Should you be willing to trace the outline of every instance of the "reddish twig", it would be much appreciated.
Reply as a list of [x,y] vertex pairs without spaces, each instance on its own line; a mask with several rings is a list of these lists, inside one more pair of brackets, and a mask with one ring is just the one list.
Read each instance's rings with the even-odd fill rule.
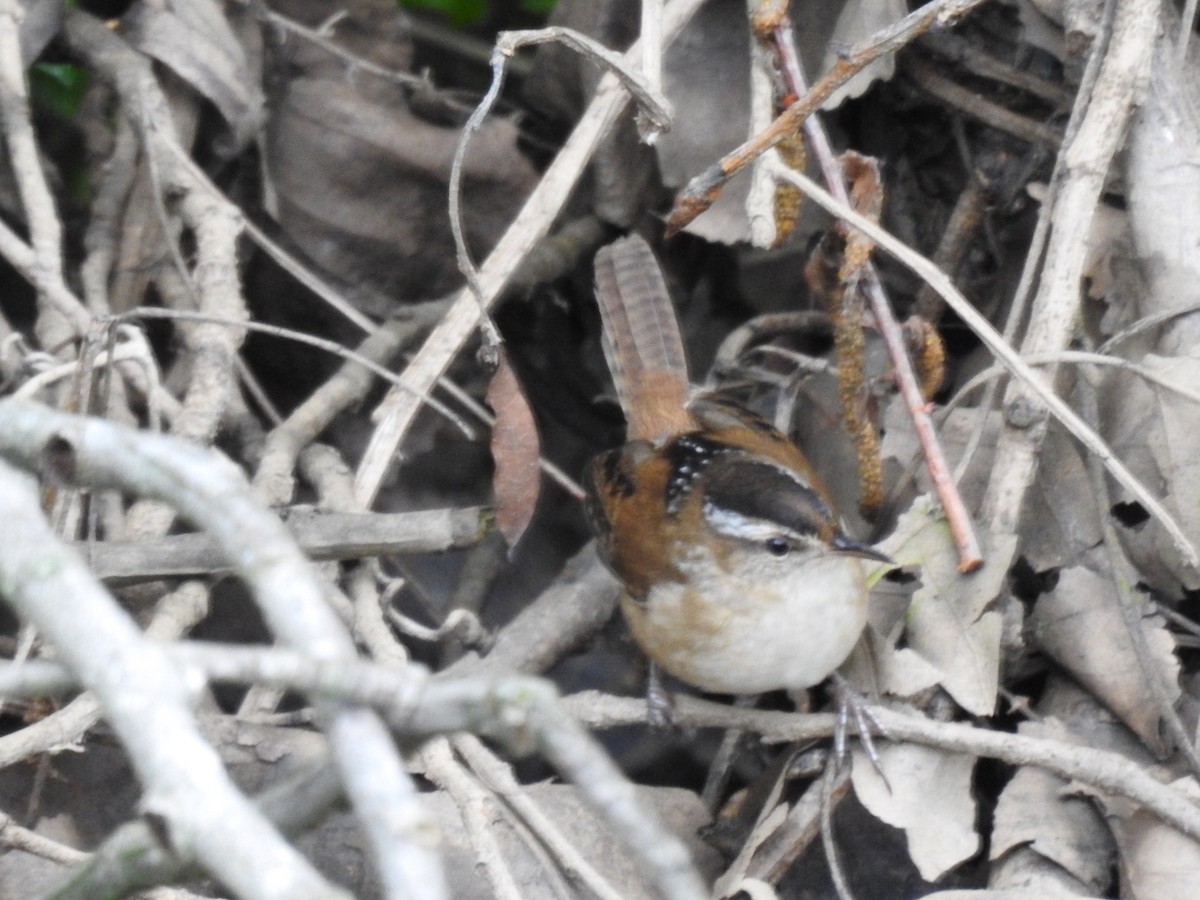
[[[983,564],[982,553],[969,512],[962,498],[941,446],[905,344],[903,333],[891,311],[890,304],[873,265],[868,261],[863,270],[862,286],[892,362],[895,379],[913,420],[915,430],[922,447],[930,477],[947,517],[959,554],[959,571],[973,571]],[[842,169],[834,154],[827,136],[817,117],[810,117],[804,121],[805,132],[831,193],[840,201],[850,205]],[[783,16],[773,30],[774,43],[788,89],[797,95],[805,92],[806,84],[789,16]]]

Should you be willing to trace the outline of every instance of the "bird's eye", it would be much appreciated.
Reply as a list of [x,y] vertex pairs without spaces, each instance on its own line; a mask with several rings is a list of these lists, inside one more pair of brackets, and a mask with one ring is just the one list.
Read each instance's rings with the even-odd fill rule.
[[787,540],[781,537],[773,537],[766,540],[765,545],[768,551],[773,555],[777,557],[782,557],[787,555],[791,548]]

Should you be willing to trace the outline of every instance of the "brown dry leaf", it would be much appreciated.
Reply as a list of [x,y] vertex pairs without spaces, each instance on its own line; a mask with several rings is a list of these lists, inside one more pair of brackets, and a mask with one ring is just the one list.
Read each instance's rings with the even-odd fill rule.
[[[1127,147],[1125,175],[1130,229],[1141,273],[1146,280],[1146,288],[1125,298],[1138,317],[1192,309],[1200,300],[1200,266],[1196,251],[1200,243],[1200,166],[1196,166],[1200,135],[1200,78],[1195,77],[1200,65],[1200,44],[1190,40],[1185,66],[1178,61],[1179,19],[1173,6],[1163,7],[1164,25],[1158,33],[1149,86],[1139,105],[1139,113],[1131,121]],[[1196,356],[1200,346],[1200,315],[1194,311],[1177,317],[1155,331],[1155,352],[1167,356]]]
[[[1189,44],[1186,65],[1181,65],[1174,50],[1179,18],[1172,8],[1158,36],[1149,87],[1131,124],[1126,155],[1129,223],[1145,287],[1123,298],[1136,317],[1161,315],[1193,309],[1200,301],[1200,267],[1195,250],[1200,243],[1200,196],[1196,158],[1200,127],[1196,111],[1200,98],[1200,83],[1191,75],[1200,63],[1195,40]],[[1102,413],[1114,420],[1111,443],[1119,454],[1137,454],[1130,468],[1151,486],[1166,486],[1166,504],[1187,535],[1200,535],[1200,486],[1196,479],[1200,456],[1196,448],[1200,407],[1167,390],[1122,376]],[[1175,383],[1195,388],[1200,382],[1200,316],[1195,311],[1174,317],[1142,338],[1153,352],[1139,361]],[[1191,589],[1200,588],[1200,571],[1184,566],[1156,523],[1146,523],[1134,533],[1126,532],[1130,551],[1144,580],[1168,596],[1179,596],[1179,584]],[[1131,342],[1126,352],[1135,353]]]
[[879,749],[880,765],[886,775],[890,790],[865,754],[855,748],[852,779],[856,794],[865,807],[880,820],[905,832],[909,855],[924,880],[934,881],[978,851],[980,838],[975,828],[976,808],[972,785],[975,757],[914,745],[889,745]]
[[[409,88],[362,70],[349,71],[345,63],[296,39],[273,48],[272,64],[279,73],[267,129],[266,167],[274,193],[276,218],[293,241],[341,284],[353,301],[366,312],[386,315],[395,304],[439,296],[461,284],[448,218],[447,185],[463,112],[430,91],[418,103]],[[493,117],[472,140],[463,171],[463,220],[471,253],[477,258],[493,246],[537,181],[537,173],[517,148],[518,129],[512,122]],[[361,0],[348,6],[348,16],[339,19],[329,38],[355,53],[390,69],[407,69],[410,50],[402,11]],[[314,27],[304,3],[292,2],[297,18]]]
[[870,647],[868,651],[861,642],[838,671],[859,689],[878,689],[897,697],[915,697],[940,683],[940,671],[913,650],[906,648],[896,648],[874,631],[869,631]]
[[[987,564],[975,572],[964,576],[957,569],[957,552],[946,522],[934,500],[927,495],[918,498],[900,520],[894,533],[878,546],[903,566],[919,566],[922,584],[913,595],[905,627],[908,648],[937,670],[940,683],[963,708],[976,715],[990,715],[994,708],[999,679],[1001,615],[989,608],[999,592],[1015,550],[1016,538],[993,539],[986,552]],[[881,687],[890,692],[901,686],[884,683]],[[880,670],[886,671],[889,663],[885,661]]]
[[[1031,897],[1079,900],[1086,897],[1092,897],[1098,900],[1103,896],[1087,889],[1086,885],[1071,876],[1068,871],[1060,867],[1028,845],[1020,845],[990,865],[988,873],[988,881],[995,889],[978,893],[979,900],[990,898],[997,900],[1024,900]],[[962,900],[975,900],[976,895],[966,892],[961,895]],[[938,894],[930,896],[943,897],[947,895]]]
[[[1133,650],[1117,602],[1117,596],[1110,579],[1080,566],[1063,570],[1054,589],[1040,598],[1028,621],[1032,635],[1045,652],[1108,707],[1160,758],[1168,752],[1160,736],[1161,716]],[[1160,616],[1143,614],[1142,625],[1157,671],[1152,674],[1164,684],[1173,703],[1179,699],[1179,663],[1174,654],[1175,642]]]
[[497,417],[492,429],[491,450],[495,465],[493,487],[497,508],[496,514],[497,524],[511,551],[517,544],[533,517],[540,491],[540,440],[533,413],[506,355],[502,351],[497,369],[489,385],[486,400]]
[[[310,256],[349,284],[362,280],[392,301],[411,301],[447,293],[460,282],[447,215],[447,182],[459,130],[425,122],[402,105],[376,102],[344,79],[298,78],[289,85],[285,102],[269,125],[269,167],[277,193],[279,222]],[[472,254],[486,253],[508,224],[535,181],[536,174],[516,149],[517,130],[511,122],[491,121],[473,140],[464,172],[464,221]],[[386,312],[371,306],[369,312]]]
[[[1179,833],[1126,798],[1104,793],[1089,785],[1074,781],[1068,789],[1092,799],[1104,815],[1104,825],[1115,839],[1116,850],[1121,856],[1121,897],[1155,898],[1194,897],[1197,891],[1197,873],[1200,869],[1200,849],[1195,841]],[[1065,735],[1072,743],[1117,752],[1149,771],[1155,764],[1142,743],[1090,694],[1065,676],[1050,681],[1037,711],[1066,726]],[[1172,785],[1184,795],[1200,800],[1200,794],[1191,778],[1183,778]],[[1093,862],[1094,866],[1107,866],[1112,856],[1108,853]]]
[[[1182,517],[1181,523],[1188,534],[1200,534],[1200,450],[1195,439],[1200,430],[1200,403],[1161,384],[1153,384],[1152,388],[1162,423],[1163,441],[1150,444],[1159,469],[1169,488],[1168,499],[1174,513]],[[1142,365],[1168,384],[1176,384],[1195,393],[1200,386],[1200,360],[1193,356],[1166,357],[1152,354],[1141,359]]]
[[[750,33],[745,6],[732,3],[704,4],[664,54],[663,89],[675,112],[672,126],[650,150],[639,143],[631,122],[626,118],[595,156],[592,207],[599,218],[627,228],[643,210],[648,190],[656,190],[657,179],[674,192],[749,137],[750,84],[749,79]],[[530,105],[557,119],[574,119],[594,90],[599,74],[595,66],[560,47],[549,45],[539,49],[534,70],[524,91]],[[637,5],[616,0],[558,0],[550,24],[571,27],[610,46],[624,49],[638,32]],[[817,79],[842,3],[825,0],[793,0],[787,5],[795,28],[795,37],[810,80]],[[750,230],[745,208],[750,179],[736,178],[727,185],[714,205],[685,229],[710,241],[729,244],[749,240]],[[801,244],[828,223],[827,217],[811,204],[803,204],[794,244]]]
[[1130,249],[1130,239],[1127,213],[1108,204],[1101,203],[1096,206],[1088,238],[1088,250],[1084,265],[1083,276],[1088,279],[1088,296],[1093,299],[1105,298],[1111,291],[1116,280],[1114,273],[1114,262],[1117,257],[1128,257]]
[[[1051,673],[1035,711],[1040,718],[1056,720],[1062,724],[1073,743],[1083,746],[1107,750],[1121,755],[1144,767],[1151,767],[1155,762],[1145,747],[1127,727],[1088,690],[1069,677],[1058,673]],[[1095,790],[1080,782],[1072,782],[1072,789],[1079,792],[1094,794]]]
[[[626,115],[619,119],[602,140],[592,158],[590,190],[580,193],[588,198],[593,213],[604,222],[619,228],[631,228],[644,212],[647,195],[660,189],[653,150],[641,142],[632,116]],[[523,86],[522,95],[527,104],[548,119],[562,123],[575,122],[592,96],[603,74],[602,69],[570,48],[555,41],[538,47],[532,69]],[[620,50],[626,49],[639,32],[638,5],[616,0],[558,0],[547,24],[577,31],[608,47]]]
[[143,0],[132,5],[122,20],[122,31],[132,45],[171,69],[182,79],[214,104],[231,128],[237,149],[244,147],[259,133],[264,117],[264,98],[260,87],[262,77],[259,64],[252,64],[219,5],[211,0],[191,0],[180,2]]

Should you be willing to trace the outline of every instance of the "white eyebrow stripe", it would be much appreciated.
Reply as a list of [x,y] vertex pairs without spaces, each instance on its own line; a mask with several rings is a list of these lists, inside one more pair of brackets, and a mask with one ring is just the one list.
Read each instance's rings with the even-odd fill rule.
[[703,507],[705,519],[716,531],[737,538],[750,541],[765,540],[775,537],[787,537],[797,541],[804,541],[806,537],[778,523],[763,519],[749,517],[707,501]]

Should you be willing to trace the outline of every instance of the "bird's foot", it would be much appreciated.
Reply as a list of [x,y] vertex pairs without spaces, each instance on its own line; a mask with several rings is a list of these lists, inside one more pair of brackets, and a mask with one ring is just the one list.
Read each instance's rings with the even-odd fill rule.
[[646,694],[647,708],[647,723],[656,730],[675,730],[678,726],[674,695],[664,683],[658,666],[651,660],[648,671]]
[[833,672],[832,677],[837,708],[834,741],[835,758],[839,765],[847,759],[847,737],[852,725],[860,740],[864,751],[890,792],[891,788],[883,769],[873,737],[873,733],[892,740],[892,736],[873,713],[866,698],[860,693],[839,673]]

